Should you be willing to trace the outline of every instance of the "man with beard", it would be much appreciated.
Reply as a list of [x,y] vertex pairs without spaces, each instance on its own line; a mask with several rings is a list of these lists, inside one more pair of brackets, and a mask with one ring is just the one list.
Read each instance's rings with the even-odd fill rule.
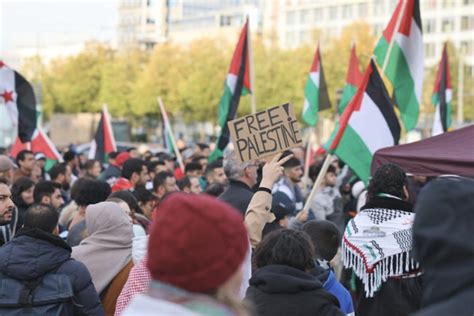
[[[298,184],[301,180],[303,175],[303,170],[300,159],[293,157],[286,161],[283,165],[284,170],[284,174],[282,178],[276,183],[273,189],[273,193],[280,192],[286,194],[291,201],[295,204],[294,216],[302,210],[304,205],[304,198],[300,188]],[[282,158],[292,155],[292,152],[286,151],[282,154]]]
[[37,184],[34,189],[33,195],[35,203],[42,204],[46,204],[52,206],[58,212],[63,205],[64,201],[61,195],[61,184],[51,181],[42,181]]
[[15,206],[11,198],[12,195],[8,186],[8,180],[4,178],[0,178],[0,247],[5,243],[11,239],[11,226],[12,220],[14,223],[15,211]]
[[61,195],[66,205],[70,200],[70,189],[72,178],[72,170],[70,166],[66,163],[61,163],[55,165],[50,171],[49,173],[52,181],[61,184]]

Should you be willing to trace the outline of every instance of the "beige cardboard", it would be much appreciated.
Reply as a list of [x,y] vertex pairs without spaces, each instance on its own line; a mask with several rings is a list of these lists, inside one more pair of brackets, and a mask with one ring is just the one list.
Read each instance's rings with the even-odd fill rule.
[[236,154],[237,158],[242,162],[268,157],[290,148],[302,145],[302,139],[298,122],[294,113],[293,106],[288,103],[253,114],[248,115],[228,122],[228,126]]

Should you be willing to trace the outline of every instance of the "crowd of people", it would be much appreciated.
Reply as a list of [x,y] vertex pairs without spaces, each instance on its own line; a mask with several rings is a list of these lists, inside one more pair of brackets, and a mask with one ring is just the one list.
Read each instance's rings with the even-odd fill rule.
[[[184,168],[168,152],[138,152],[136,148],[110,153],[106,164],[69,150],[63,153],[63,160],[47,170],[44,154],[23,150],[14,157],[0,154],[0,299],[0,315],[198,315],[474,315],[474,243],[470,235],[474,216],[474,180],[458,177],[431,178],[408,175],[397,165],[387,163],[377,170],[367,186],[343,163],[335,159],[321,176],[323,155],[314,157],[306,177],[304,173],[305,151],[297,147],[264,161],[240,162],[232,149],[227,150],[222,159],[208,161],[210,149],[205,143],[182,149]],[[313,183],[319,175],[322,183],[312,201],[307,201]]]

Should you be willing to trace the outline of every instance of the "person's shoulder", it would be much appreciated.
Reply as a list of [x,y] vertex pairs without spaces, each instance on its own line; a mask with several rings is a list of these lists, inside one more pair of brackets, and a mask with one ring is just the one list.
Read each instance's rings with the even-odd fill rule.
[[85,277],[91,278],[90,273],[85,264],[73,258],[69,258],[61,264],[60,268],[56,272],[61,273],[69,274],[69,275],[81,278],[87,278]]

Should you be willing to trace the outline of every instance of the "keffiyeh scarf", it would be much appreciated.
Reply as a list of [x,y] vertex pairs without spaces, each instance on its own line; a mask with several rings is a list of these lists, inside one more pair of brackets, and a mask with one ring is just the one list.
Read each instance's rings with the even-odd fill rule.
[[363,210],[354,218],[347,225],[344,233],[342,245],[344,267],[353,268],[354,273],[363,281],[366,297],[373,297],[375,293],[386,280],[391,277],[404,277],[408,276],[408,272],[418,268],[418,265],[411,256],[412,242],[412,227],[414,219],[414,213],[391,209],[373,208]]

